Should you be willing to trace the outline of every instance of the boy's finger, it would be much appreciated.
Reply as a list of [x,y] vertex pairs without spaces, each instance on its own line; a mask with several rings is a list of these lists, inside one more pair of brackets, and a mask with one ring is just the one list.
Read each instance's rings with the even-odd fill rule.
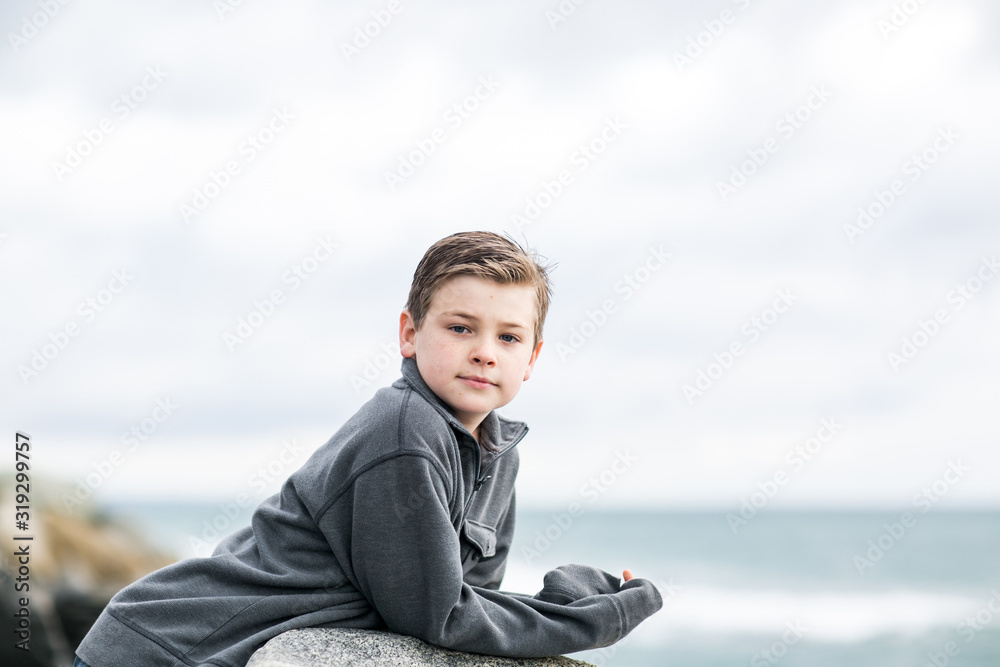
[[632,579],[634,577],[629,569],[625,569],[623,572],[623,578],[626,582]]

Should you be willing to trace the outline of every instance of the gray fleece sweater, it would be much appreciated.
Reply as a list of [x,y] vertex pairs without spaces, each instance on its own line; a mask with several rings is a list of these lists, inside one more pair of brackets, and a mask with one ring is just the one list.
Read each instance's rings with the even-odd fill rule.
[[243,667],[256,649],[281,632],[301,627],[338,627],[391,630],[456,650],[511,657],[542,657],[606,646],[618,641],[663,605],[660,594],[649,580],[634,579],[620,586],[618,577],[585,565],[565,565],[545,574],[542,590],[533,596],[499,590],[515,526],[515,479],[518,468],[517,444],[527,433],[527,425],[489,412],[480,430],[487,457],[471,434],[422,380],[414,358],[402,358],[402,377],[379,391],[285,482],[279,492],[260,503],[247,526],[221,542],[210,557],[185,559],[146,576],[116,593],[76,651],[90,667],[213,665],[223,667]]

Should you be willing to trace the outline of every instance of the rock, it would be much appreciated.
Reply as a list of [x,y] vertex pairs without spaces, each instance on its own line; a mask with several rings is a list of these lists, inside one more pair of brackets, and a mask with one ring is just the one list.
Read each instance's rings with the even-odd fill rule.
[[[89,498],[80,498],[75,486],[55,479],[35,476],[32,481],[30,528],[30,611],[31,618],[30,655],[14,647],[13,641],[0,643],[0,665],[22,665],[26,667],[57,667],[71,664],[75,650],[113,595],[122,587],[178,559],[153,547],[136,529],[101,512]],[[13,590],[19,567],[14,551],[5,549],[0,555],[0,615],[7,620],[19,611],[19,597],[5,593]],[[16,478],[12,473],[0,473],[0,516],[14,516]],[[14,544],[15,523],[0,521],[0,543]]]
[[590,664],[561,656],[546,658],[507,658],[455,651],[435,646],[413,637],[384,631],[330,628],[306,628],[286,632],[275,637],[254,653],[246,667],[486,667],[594,667]]

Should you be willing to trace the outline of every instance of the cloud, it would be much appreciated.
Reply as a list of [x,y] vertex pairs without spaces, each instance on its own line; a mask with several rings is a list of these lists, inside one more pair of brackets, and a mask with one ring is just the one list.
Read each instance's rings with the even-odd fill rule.
[[[648,464],[606,498],[610,504],[727,506],[779,465],[786,449],[832,414],[849,424],[844,435],[781,500],[789,505],[901,504],[949,457],[966,456],[976,467],[955,502],[998,503],[989,406],[996,400],[997,282],[984,281],[960,309],[954,295],[1000,247],[991,179],[998,141],[996,48],[981,29],[995,8],[979,1],[926,6],[886,39],[878,28],[892,7],[861,1],[823,8],[781,3],[725,5],[736,17],[683,69],[675,59],[722,11],[678,3],[586,4],[553,28],[540,5],[407,4],[350,60],[343,51],[379,8],[364,4],[241,5],[220,18],[206,2],[145,9],[127,3],[69,4],[0,65],[0,125],[8,130],[0,166],[0,293],[4,410],[0,426],[49,434],[54,448],[86,468],[166,395],[185,405],[157,437],[165,448],[198,442],[215,466],[234,456],[250,434],[309,432],[316,447],[376,390],[398,378],[398,356],[360,390],[351,380],[394,341],[413,270],[429,244],[460,229],[508,230],[559,265],[537,373],[504,413],[532,426],[521,474],[526,502],[560,504],[623,442],[632,442]],[[950,319],[898,370],[888,360],[941,308]],[[736,343],[745,348],[693,403],[682,392]],[[278,290],[284,300],[231,352],[226,337]],[[152,456],[121,476],[132,495],[151,488],[161,459]],[[306,260],[323,237],[339,248],[295,287],[287,273]],[[115,271],[126,269],[135,279],[89,317],[87,299],[103,299]],[[36,5],[5,5],[0,23],[15,33]],[[668,265],[646,276],[641,271],[651,246],[672,251]],[[779,289],[796,294],[794,305],[762,329]],[[586,335],[580,333],[609,298],[617,308]],[[75,151],[80,163],[63,176],[53,165]],[[386,181],[404,162],[412,171],[395,190]],[[168,74],[138,93],[151,66]],[[616,289],[627,276],[644,278],[639,289]],[[500,84],[487,96],[479,89],[483,76]],[[601,134],[611,121],[623,126],[612,140]],[[859,215],[882,210],[858,233]]]

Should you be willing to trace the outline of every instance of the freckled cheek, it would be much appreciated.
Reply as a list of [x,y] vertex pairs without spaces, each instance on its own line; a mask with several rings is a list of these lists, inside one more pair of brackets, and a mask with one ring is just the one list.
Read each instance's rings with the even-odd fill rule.
[[445,340],[437,340],[429,342],[427,346],[428,353],[432,356],[445,362],[454,358],[460,351],[460,347],[452,342]]
[[446,358],[453,358],[463,354],[463,349],[461,345],[455,342],[443,341],[436,344],[435,349],[436,353]]

